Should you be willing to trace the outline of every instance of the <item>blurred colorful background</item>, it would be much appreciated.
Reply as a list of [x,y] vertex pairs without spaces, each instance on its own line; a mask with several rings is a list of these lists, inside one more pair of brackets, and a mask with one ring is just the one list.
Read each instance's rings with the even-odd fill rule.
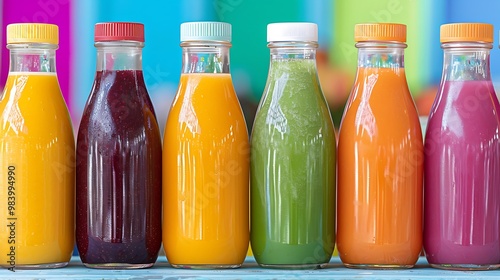
[[[278,1],[258,0],[184,0],[180,1],[136,0],[2,0],[2,42],[0,78],[3,85],[8,72],[8,52],[5,46],[5,26],[10,23],[21,22],[42,22],[58,24],[60,28],[60,47],[57,53],[57,70],[63,93],[71,112],[75,129],[79,126],[80,117],[92,85],[95,71],[95,49],[93,45],[93,27],[95,23],[107,21],[131,21],[144,23],[146,30],[146,45],[143,58],[143,69],[148,89],[155,106],[159,123],[163,127],[176,90],[181,68],[181,50],[179,46],[179,26],[181,22],[209,20],[230,22],[233,26],[233,46],[231,50],[231,69],[233,80],[250,128],[266,81],[269,61],[269,52],[266,45],[266,25],[271,22],[292,21],[309,21],[319,24],[319,38],[318,69],[323,90],[330,106],[335,124],[339,125],[344,105],[354,78],[357,54],[353,38],[354,24],[364,22],[396,22],[408,24],[408,47],[406,53],[406,70],[409,85],[421,115],[428,114],[440,79],[442,64],[442,52],[439,41],[439,25],[450,22],[488,22],[500,27],[500,1],[492,0],[320,0],[282,0]],[[500,57],[498,47],[492,50],[492,76],[495,84],[500,85]],[[496,42],[498,46],[498,38],[495,34]]]

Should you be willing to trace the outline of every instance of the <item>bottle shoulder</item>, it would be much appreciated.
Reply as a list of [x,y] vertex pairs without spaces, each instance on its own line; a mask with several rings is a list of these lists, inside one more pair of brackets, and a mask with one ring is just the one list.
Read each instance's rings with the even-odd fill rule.
[[16,94],[36,92],[42,92],[44,95],[57,94],[61,95],[61,90],[56,72],[9,72],[4,89],[4,94]]
[[2,96],[0,98],[0,131],[4,141],[15,141],[22,145],[28,145],[25,147],[48,147],[55,143],[64,143],[62,146],[73,147],[74,142],[72,122],[55,73],[37,72],[9,72]]
[[303,60],[291,61],[286,60],[284,61],[276,61],[272,63],[264,91],[259,104],[254,122],[253,133],[258,137],[261,135],[272,135],[285,137],[296,136],[315,135],[321,132],[326,137],[332,137],[334,132],[330,112],[324,96],[321,89],[314,61]]
[[500,124],[500,106],[491,81],[446,81],[441,84],[429,116],[427,126],[426,139],[438,137],[440,141],[444,139],[453,139],[456,143],[466,141],[470,143],[482,143],[485,139],[488,141],[499,138]]
[[208,117],[227,113],[238,114],[232,117],[237,117],[242,112],[240,104],[234,88],[230,74],[222,73],[223,74],[203,73],[189,73],[182,74],[180,80],[176,95],[172,104],[169,114],[169,118],[179,118],[180,115],[185,115],[194,113],[197,117]]
[[439,88],[432,108],[430,113],[429,120],[445,117],[451,117],[456,115],[456,117],[473,119],[485,117],[489,115],[498,115],[500,107],[497,96],[492,83],[490,79],[489,81],[446,81],[441,83]]
[[0,106],[2,113],[2,118],[20,118],[21,116],[27,118],[54,119],[69,118],[69,112],[62,94],[60,86],[55,73],[38,73],[32,76],[31,72],[18,72],[16,73],[9,73],[2,95],[0,97]]
[[156,116],[153,105],[145,88],[128,87],[127,88],[108,86],[101,81],[96,80],[89,96],[82,115],[80,126],[79,137],[96,137],[92,134],[97,134],[111,138],[133,138],[139,136],[145,138],[151,137],[156,138],[160,137],[160,132]]
[[371,143],[375,143],[392,145],[391,142],[398,142],[408,137],[409,131],[413,139],[422,139],[420,124],[417,111],[406,81],[405,77],[389,69],[384,69],[383,73],[376,71],[369,70],[364,73],[358,73],[356,80],[346,105],[342,119],[339,135],[339,145],[345,141],[349,142],[356,141],[366,141]]
[[231,75],[227,73],[185,73],[181,75],[178,89],[167,118],[165,129],[165,134],[167,138],[171,135],[176,137],[168,138],[171,141],[195,142],[210,139],[216,141],[219,139],[236,139],[244,141],[248,141],[248,134],[246,124],[242,110],[231,79]]

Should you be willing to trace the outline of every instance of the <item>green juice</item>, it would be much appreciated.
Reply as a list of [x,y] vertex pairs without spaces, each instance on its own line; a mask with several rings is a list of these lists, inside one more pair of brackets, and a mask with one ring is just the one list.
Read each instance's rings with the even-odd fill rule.
[[290,268],[301,268],[316,267],[329,262],[335,243],[335,156],[336,143],[333,125],[327,105],[320,88],[314,59],[281,59],[272,61],[266,88],[257,113],[252,132],[251,147],[251,244],[254,255],[258,263],[263,266]]

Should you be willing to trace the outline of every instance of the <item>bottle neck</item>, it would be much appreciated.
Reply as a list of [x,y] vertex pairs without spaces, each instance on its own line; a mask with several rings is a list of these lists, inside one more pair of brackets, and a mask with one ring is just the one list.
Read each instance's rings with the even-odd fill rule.
[[358,67],[369,68],[389,68],[393,69],[404,68],[404,50],[407,46],[406,44],[397,42],[360,42],[355,45],[358,49]]
[[55,73],[56,69],[55,52],[59,45],[51,44],[31,43],[29,44],[8,44],[7,47],[10,51],[10,61],[9,72],[50,72]]
[[455,42],[451,43],[443,43],[442,47],[444,51],[443,76],[442,81],[460,81],[479,80],[477,81],[491,80],[490,71],[490,51],[492,47],[492,43],[468,42]]
[[111,42],[96,42],[95,46],[97,49],[97,71],[137,70],[142,70],[142,49],[145,43],[133,41],[113,41]]
[[182,73],[230,73],[229,64],[230,66],[229,54],[229,50],[231,46],[230,42],[217,41],[190,41],[190,42],[181,42],[183,62],[182,63]]
[[316,57],[316,50],[319,45],[315,42],[271,42],[267,45],[270,50],[271,58],[271,64],[273,61],[294,60],[308,60],[315,61]]

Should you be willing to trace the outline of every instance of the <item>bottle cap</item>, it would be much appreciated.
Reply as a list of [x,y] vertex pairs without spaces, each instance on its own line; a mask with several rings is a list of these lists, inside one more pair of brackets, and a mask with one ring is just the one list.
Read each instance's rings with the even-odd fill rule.
[[7,40],[7,44],[20,43],[37,43],[58,44],[59,42],[58,26],[52,24],[30,23],[20,23],[16,24],[8,24],[6,34]]
[[287,23],[272,23],[267,25],[267,42],[293,41],[297,41],[318,42],[318,29],[317,24],[313,23],[301,22],[291,22]]
[[99,23],[95,24],[94,35],[94,41],[97,42],[122,41],[130,41],[145,42],[144,27],[143,23],[123,22],[106,22],[104,23]]
[[180,38],[181,42],[190,41],[220,41],[231,42],[231,24],[222,22],[187,22],[181,24],[180,31]]
[[460,42],[475,41],[493,43],[494,30],[493,25],[489,24],[481,23],[455,23],[453,24],[447,24],[441,25],[440,30],[440,39],[441,43],[452,42]]
[[355,42],[376,41],[389,41],[405,43],[406,41],[406,25],[402,24],[392,23],[366,23],[362,24],[355,24]]

